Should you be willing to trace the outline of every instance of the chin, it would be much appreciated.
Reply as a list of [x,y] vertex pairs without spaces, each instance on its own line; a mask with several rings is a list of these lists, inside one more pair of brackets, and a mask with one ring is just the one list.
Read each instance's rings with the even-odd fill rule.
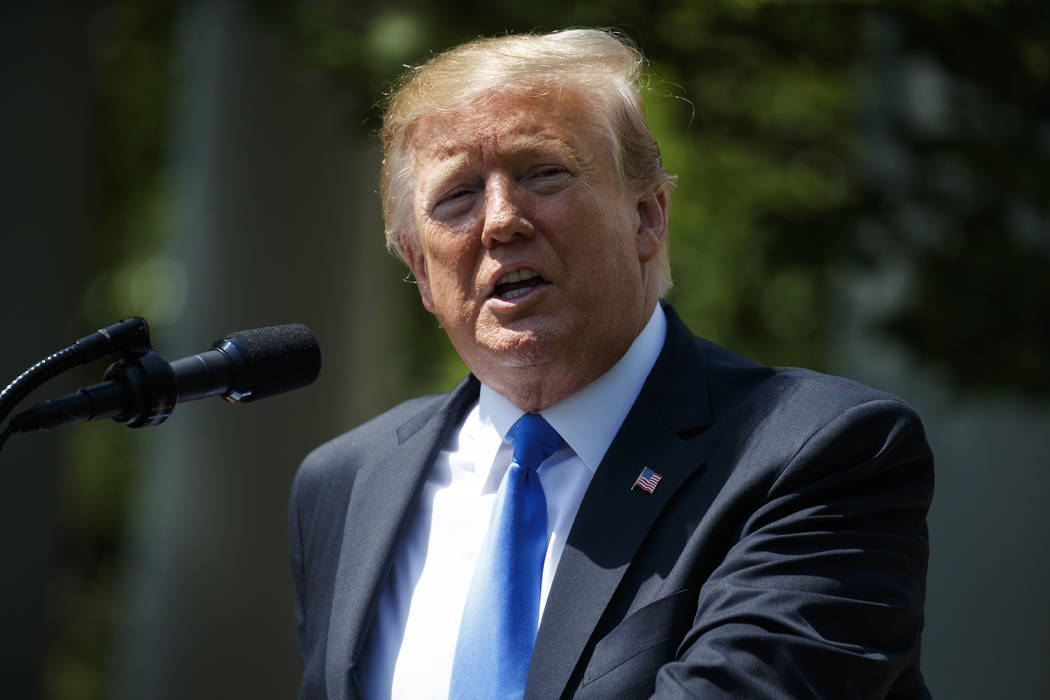
[[516,330],[501,328],[498,332],[487,334],[478,339],[479,348],[490,359],[491,365],[522,368],[543,366],[552,360],[558,343],[551,335],[536,329]]

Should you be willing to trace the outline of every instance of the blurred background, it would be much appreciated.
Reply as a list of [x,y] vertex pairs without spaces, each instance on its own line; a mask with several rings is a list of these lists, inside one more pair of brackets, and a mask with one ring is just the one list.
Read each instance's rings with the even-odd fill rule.
[[[582,26],[615,26],[649,56],[649,118],[679,184],[671,209],[672,302],[698,334],[767,364],[808,366],[845,375],[899,394],[922,414],[938,462],[923,658],[928,682],[936,698],[1050,698],[1050,548],[1047,544],[1050,468],[1050,23],[1043,0],[917,0],[890,2],[723,0],[421,2],[97,0],[71,4],[43,1],[0,8],[2,184],[0,385],[75,338],[131,314],[149,319],[155,348],[169,360],[203,350],[231,331],[293,321],[310,325],[324,349],[321,379],[312,387],[246,407],[208,399],[145,431],[108,421],[12,437],[0,455],[0,686],[6,699],[294,698],[298,682],[285,528],[288,486],[308,449],[414,394],[449,389],[464,371],[399,266],[384,250],[377,191],[379,102],[402,67],[476,35]],[[103,362],[54,380],[21,407],[101,380]]]

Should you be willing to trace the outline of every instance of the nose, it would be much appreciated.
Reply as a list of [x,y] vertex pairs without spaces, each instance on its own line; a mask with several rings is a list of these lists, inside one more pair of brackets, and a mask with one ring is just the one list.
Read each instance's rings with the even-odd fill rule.
[[481,241],[485,247],[491,249],[497,245],[510,242],[517,238],[531,239],[536,233],[524,207],[526,196],[514,182],[508,178],[500,176],[493,176],[485,189],[485,218]]

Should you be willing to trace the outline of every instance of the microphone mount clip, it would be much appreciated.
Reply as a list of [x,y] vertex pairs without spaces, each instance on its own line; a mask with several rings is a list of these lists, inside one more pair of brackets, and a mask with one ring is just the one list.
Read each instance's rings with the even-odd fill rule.
[[120,358],[107,368],[103,382],[83,388],[68,397],[46,401],[14,417],[11,424],[16,432],[27,432],[45,428],[53,428],[85,421],[110,417],[130,427],[145,427],[160,424],[170,415],[177,401],[177,387],[174,373],[170,365],[151,347],[147,335],[141,345],[122,349]]

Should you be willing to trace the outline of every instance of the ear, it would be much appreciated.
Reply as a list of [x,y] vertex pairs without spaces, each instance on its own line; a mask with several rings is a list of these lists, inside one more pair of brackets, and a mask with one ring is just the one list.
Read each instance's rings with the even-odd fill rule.
[[639,260],[644,263],[655,259],[665,245],[668,226],[668,203],[667,192],[663,187],[640,196],[637,205],[638,224],[637,235],[637,240]]
[[402,236],[402,248],[405,252],[406,261],[414,278],[424,307],[431,313],[436,312],[431,292],[424,254],[417,243]]

